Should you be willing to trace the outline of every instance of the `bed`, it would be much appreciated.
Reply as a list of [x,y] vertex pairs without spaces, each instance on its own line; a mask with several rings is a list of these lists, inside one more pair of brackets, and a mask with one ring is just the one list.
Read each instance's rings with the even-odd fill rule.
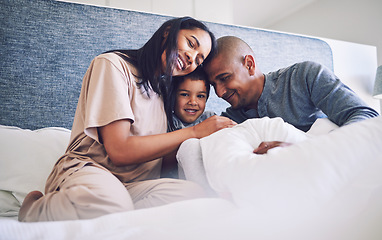
[[[20,206],[26,194],[33,190],[43,191],[46,178],[57,160],[66,149],[83,76],[90,62],[96,55],[111,49],[136,48],[142,45],[169,16],[126,10],[47,0],[0,0],[0,63],[0,239],[243,239],[382,239],[382,118],[378,117],[339,128],[325,119],[318,120],[307,134],[299,132],[279,119],[250,120],[234,128],[221,131],[200,140],[190,139],[182,144],[177,155],[182,175],[189,180],[198,182],[217,196],[180,202],[159,207],[112,214],[89,220],[25,223],[18,222],[17,217]],[[231,35],[239,36],[251,45],[255,52],[258,63],[263,72],[274,70],[301,61],[312,60],[334,69],[332,50],[326,42],[315,38],[253,28],[206,22],[216,36]],[[295,143],[291,147],[273,149],[266,155],[258,156],[250,153],[260,140],[289,140]],[[229,105],[212,93],[206,108],[219,114]]]

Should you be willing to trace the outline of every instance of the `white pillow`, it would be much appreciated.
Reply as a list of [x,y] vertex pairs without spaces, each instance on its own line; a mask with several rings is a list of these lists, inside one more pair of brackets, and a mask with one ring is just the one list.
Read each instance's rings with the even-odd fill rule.
[[321,135],[326,134],[338,128],[338,126],[327,118],[320,118],[316,120],[307,133],[310,135]]
[[[181,144],[178,150],[176,158],[177,158],[179,170],[179,175],[180,177],[197,183],[202,186],[208,191],[213,191],[210,187],[207,179],[205,170],[203,164],[201,149],[199,139],[192,138],[185,141]],[[338,128],[338,126],[326,118],[320,118],[322,119],[317,119],[311,128],[307,133],[312,136],[326,134]],[[280,118],[278,123],[281,124]],[[268,137],[271,136],[268,132]]]
[[70,130],[55,127],[39,129],[34,131],[12,127],[0,125],[0,216],[17,216],[19,208],[27,193],[34,190],[38,190],[44,193],[45,182],[58,158],[63,155],[69,142],[70,134]]
[[[275,140],[284,139],[288,142],[287,138],[290,134],[299,133],[291,128],[284,131],[288,125],[283,125],[275,119],[267,119],[251,120],[230,129],[224,129],[200,140],[205,171],[211,187],[218,192],[229,191],[237,205],[253,208],[258,213],[262,212],[268,216],[279,217],[310,213],[315,214],[320,212],[328,204],[335,201],[348,206],[349,202],[356,198],[356,194],[345,200],[339,196],[344,192],[353,192],[354,186],[360,184],[358,176],[362,175],[368,177],[368,172],[378,166],[381,172],[382,160],[382,117],[377,117],[344,126],[322,135],[312,137],[288,147],[271,149],[268,154],[258,155],[252,153],[253,149],[262,141],[270,136]],[[370,180],[374,186],[382,187],[381,177]],[[369,189],[366,194],[372,194],[373,189]],[[354,182],[356,178],[358,182]]]
[[212,195],[215,195],[215,192],[211,189],[207,179],[203,164],[202,155],[200,144],[200,140],[195,138],[190,138],[192,139],[188,139],[181,144],[177,152],[176,159],[177,157],[178,164],[179,178],[188,180],[196,183],[203,187],[206,191]]

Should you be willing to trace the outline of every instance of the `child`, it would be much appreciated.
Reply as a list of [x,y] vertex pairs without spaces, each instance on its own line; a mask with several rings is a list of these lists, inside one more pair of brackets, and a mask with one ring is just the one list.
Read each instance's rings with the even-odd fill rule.
[[198,68],[193,72],[191,74],[174,79],[174,88],[173,93],[171,96],[171,103],[173,107],[173,112],[172,117],[169,121],[168,132],[196,125],[197,124],[216,114],[210,111],[205,111],[206,102],[209,96],[210,86],[207,80],[208,79],[206,74],[202,68]]
[[[193,72],[185,76],[178,77],[174,77],[173,87],[170,96],[172,115],[172,119],[168,119],[168,132],[196,125],[201,122],[216,114],[210,111],[204,111],[205,109],[206,102],[209,96],[210,86],[207,80],[208,79],[206,74],[202,68],[198,68]],[[173,153],[163,158],[161,177],[172,178],[179,178],[178,173],[177,161],[175,156],[176,152]]]

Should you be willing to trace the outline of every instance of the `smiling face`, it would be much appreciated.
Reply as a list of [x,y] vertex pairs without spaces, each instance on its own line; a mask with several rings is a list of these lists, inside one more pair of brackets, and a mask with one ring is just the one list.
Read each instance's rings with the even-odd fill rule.
[[174,111],[175,115],[181,120],[186,123],[191,123],[195,121],[204,111],[206,103],[207,97],[207,92],[204,80],[194,80],[187,77],[179,86],[176,95],[176,99]]
[[237,109],[241,108],[248,109],[252,108],[256,109],[258,101],[262,93],[265,81],[264,76],[260,69],[257,67],[254,56],[254,53],[249,45],[241,39],[233,36],[227,36],[217,39],[217,49],[213,59],[208,62],[204,68],[208,76],[210,82],[213,86],[217,95],[231,104],[232,108]]
[[218,56],[211,61],[207,66],[206,71],[208,74],[210,83],[213,86],[218,97],[222,98],[229,103],[235,109],[245,107],[247,107],[252,104],[253,99],[257,94],[253,93],[253,88],[250,73],[246,67],[244,59],[243,62],[237,61],[232,58],[227,58],[223,56]]
[[[179,31],[177,41],[178,47],[177,56],[175,59],[175,63],[173,72],[173,76],[183,76],[188,74],[195,70],[197,66],[201,65],[208,55],[210,53],[212,44],[210,35],[205,31],[198,28],[192,29],[183,29]],[[164,72],[166,68],[166,49],[162,55],[162,71]]]

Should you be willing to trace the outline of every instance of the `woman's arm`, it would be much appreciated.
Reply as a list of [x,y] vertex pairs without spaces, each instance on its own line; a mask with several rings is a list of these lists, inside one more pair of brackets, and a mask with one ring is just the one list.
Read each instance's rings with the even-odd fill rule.
[[154,135],[142,136],[129,136],[131,124],[130,120],[119,120],[99,128],[100,139],[101,139],[110,158],[114,165],[121,166],[132,164],[136,164],[153,160],[160,157],[164,156],[177,149],[182,142],[190,138],[201,138],[209,135],[214,132],[223,128],[234,126],[236,123],[226,117],[214,116],[195,126],[178,130],[172,132]]

